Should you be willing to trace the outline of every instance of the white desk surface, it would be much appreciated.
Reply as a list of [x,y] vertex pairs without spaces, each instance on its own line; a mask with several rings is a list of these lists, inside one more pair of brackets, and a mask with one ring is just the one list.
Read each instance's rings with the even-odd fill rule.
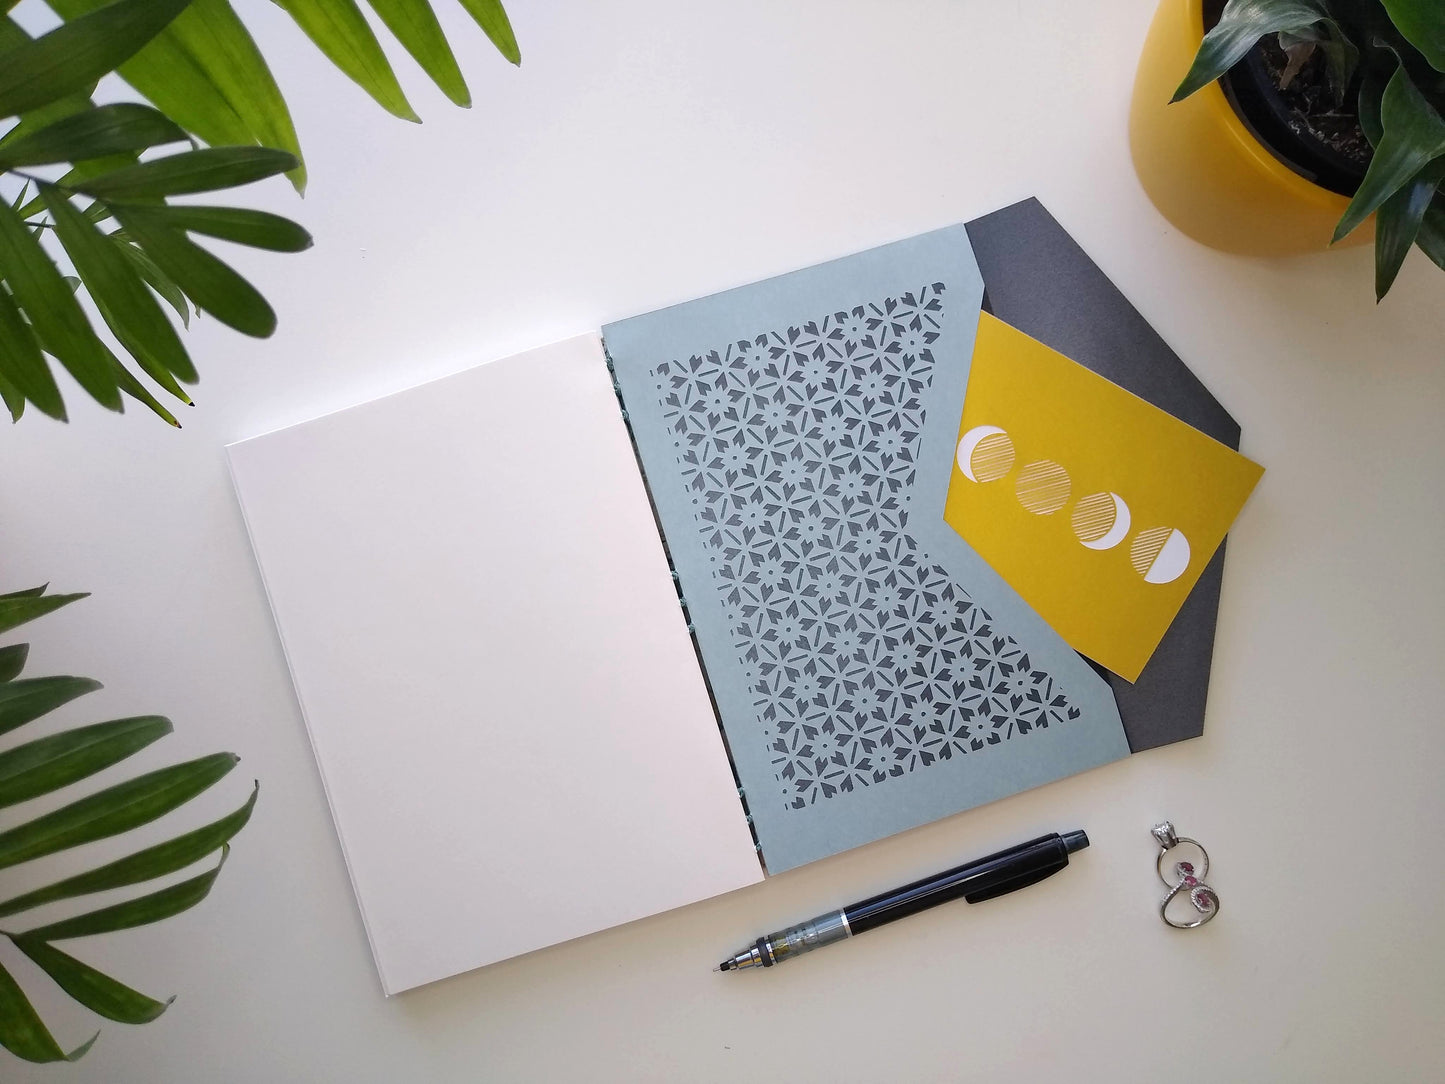
[[[1149,205],[1130,170],[1124,118],[1152,0],[675,2],[512,0],[525,67],[510,70],[450,2],[437,0],[478,104],[454,110],[402,56],[397,65],[425,125],[390,120],[322,62],[273,5],[244,5],[290,97],[313,177],[305,202],[271,181],[248,198],[304,221],[318,245],[300,257],[237,250],[234,260],[278,307],[279,333],[255,343],[201,318],[188,338],[204,377],[179,434],[144,415],[109,416],[70,388],[71,425],[28,417],[2,438],[0,571],[6,590],[46,580],[95,597],[31,627],[34,671],[94,674],[108,687],[65,712],[74,723],[153,710],[171,715],[178,733],[145,754],[147,765],[227,747],[244,758],[218,802],[238,801],[252,775],[263,781],[259,806],[209,901],[187,915],[73,950],[152,995],[181,995],[164,1018],[141,1028],[112,1024],[74,1070],[2,1065],[0,1076],[21,1081],[926,1080],[1433,1080],[1445,1075],[1445,867],[1436,844],[1445,821],[1445,623],[1445,280],[1416,252],[1384,305],[1373,304],[1368,249],[1272,263],[1215,254],[1178,235]],[[222,455],[228,442],[646,310],[977,215],[1036,193],[1244,425],[1244,449],[1269,469],[1230,540],[1206,736],[1000,802],[703,904],[462,976],[387,1002],[382,997]],[[1062,875],[1002,901],[941,908],[765,975],[712,975],[721,954],[769,929],[1039,832],[1078,826],[1095,841]],[[1224,913],[1204,931],[1177,934],[1159,924],[1149,825],[1166,816],[1210,846]],[[89,1036],[94,1020],[58,1001],[50,1017],[70,1044]]]

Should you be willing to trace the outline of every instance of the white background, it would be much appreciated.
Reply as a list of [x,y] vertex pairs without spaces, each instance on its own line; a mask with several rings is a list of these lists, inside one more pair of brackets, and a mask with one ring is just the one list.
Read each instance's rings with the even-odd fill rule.
[[[0,438],[0,577],[7,589],[47,580],[96,596],[32,627],[33,671],[94,674],[108,687],[61,714],[70,723],[155,710],[171,715],[179,732],[132,763],[151,765],[228,747],[244,758],[205,810],[238,804],[251,777],[262,779],[261,802],[210,899],[168,923],[70,947],[174,1007],[144,1028],[112,1024],[74,1070],[2,1065],[6,1079],[111,1081],[832,1080],[1428,1080],[1442,1075],[1442,695],[1445,522],[1445,279],[1415,253],[1385,304],[1374,306],[1367,249],[1274,263],[1215,254],[1176,234],[1143,197],[1128,160],[1125,111],[1151,0],[679,2],[512,0],[525,66],[511,70],[449,0],[437,0],[477,100],[470,112],[453,109],[397,51],[400,74],[426,124],[391,120],[316,55],[277,7],[251,0],[241,6],[289,95],[314,179],[304,202],[273,181],[245,196],[303,221],[318,241],[306,255],[233,253],[281,315],[275,338],[255,343],[202,318],[188,338],[204,377],[179,434],[139,411],[110,416],[69,385],[70,425],[30,416]],[[642,311],[978,215],[1036,193],[1244,425],[1244,449],[1269,469],[1231,537],[1206,735],[801,869],[749,890],[383,1000],[222,457],[225,443]],[[1062,875],[999,902],[941,908],[777,971],[721,977],[708,968],[758,933],[1039,832],[1078,826],[1095,841]],[[1165,815],[1210,846],[1224,913],[1211,927],[1185,935],[1159,924],[1149,825]],[[88,1038],[96,1021],[49,995],[38,997],[65,1044]],[[418,590],[446,591],[417,569]]]

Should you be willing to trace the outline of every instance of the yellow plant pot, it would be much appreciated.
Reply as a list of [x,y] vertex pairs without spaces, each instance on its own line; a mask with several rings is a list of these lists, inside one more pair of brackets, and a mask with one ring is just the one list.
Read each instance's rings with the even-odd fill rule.
[[[1163,215],[1182,232],[1208,246],[1225,251],[1258,256],[1282,256],[1314,252],[1326,248],[1349,199],[1305,180],[1274,157],[1248,130],[1228,102],[1217,81],[1173,105],[1169,100],[1191,65],[1203,35],[1203,0],[1161,0],[1147,37],[1134,88],[1130,119],[1130,142],[1135,169],[1147,194]],[[1373,239],[1373,218],[1339,244],[1361,244]]]

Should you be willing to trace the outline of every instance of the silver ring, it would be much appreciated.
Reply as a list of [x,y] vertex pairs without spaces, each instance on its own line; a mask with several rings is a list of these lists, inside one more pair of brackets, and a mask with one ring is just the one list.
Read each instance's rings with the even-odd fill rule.
[[[1156,872],[1169,891],[1160,902],[1159,911],[1161,919],[1173,929],[1190,929],[1202,926],[1216,917],[1220,909],[1220,901],[1217,893],[1205,881],[1209,868],[1209,856],[1202,844],[1191,838],[1178,836],[1169,820],[1154,826],[1151,833],[1161,846],[1156,861]],[[1199,852],[1200,864],[1197,870],[1193,863],[1186,860],[1177,861],[1174,866],[1175,881],[1166,876],[1163,866],[1165,857],[1173,850],[1182,845],[1192,846]],[[1180,893],[1187,894],[1189,901],[1201,917],[1187,922],[1176,921],[1167,913],[1170,905]]]

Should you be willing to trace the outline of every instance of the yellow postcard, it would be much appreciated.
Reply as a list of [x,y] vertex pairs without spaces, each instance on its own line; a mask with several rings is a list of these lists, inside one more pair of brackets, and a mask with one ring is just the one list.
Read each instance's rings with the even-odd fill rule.
[[1076,650],[1130,681],[1135,681],[1262,474],[1263,468],[1224,445],[988,314],[982,313],[944,518]]

